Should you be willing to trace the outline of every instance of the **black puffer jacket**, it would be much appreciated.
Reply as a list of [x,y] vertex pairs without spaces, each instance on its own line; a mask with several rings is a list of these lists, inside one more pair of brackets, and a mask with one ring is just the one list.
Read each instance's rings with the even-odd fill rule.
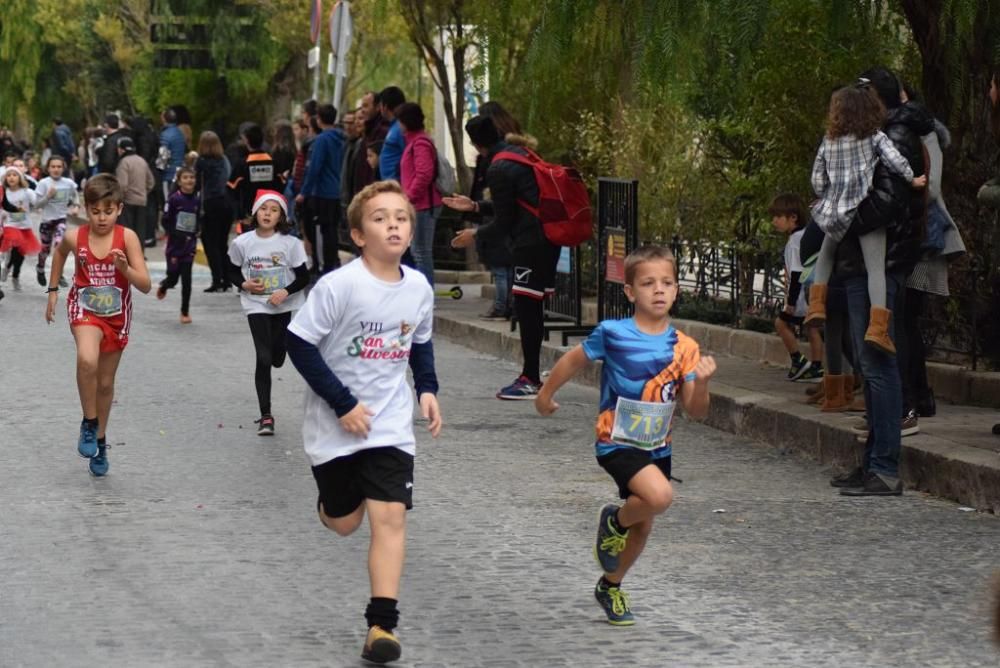
[[[842,279],[865,274],[858,236],[882,228],[887,231],[886,272],[909,274],[921,257],[921,247],[925,233],[926,189],[915,189],[901,177],[895,175],[881,162],[876,168],[871,190],[859,206],[848,233],[838,248],[835,272]],[[927,173],[922,136],[934,131],[934,118],[927,109],[918,103],[911,102],[889,110],[883,130],[910,165],[916,177]]]
[[486,174],[486,186],[489,190],[490,200],[479,200],[480,211],[484,217],[492,217],[492,221],[478,227],[477,236],[485,233],[489,238],[509,239],[511,250],[536,247],[549,243],[544,234],[540,220],[518,204],[520,199],[533,206],[537,206],[539,194],[533,168],[510,161],[493,159],[498,153],[507,151],[528,155],[524,148],[501,141],[492,148],[486,157],[489,165]]

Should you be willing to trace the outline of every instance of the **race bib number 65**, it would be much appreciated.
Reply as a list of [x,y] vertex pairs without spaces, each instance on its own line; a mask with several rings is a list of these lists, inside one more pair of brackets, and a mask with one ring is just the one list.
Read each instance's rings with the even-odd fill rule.
[[84,309],[102,317],[108,317],[120,314],[122,310],[122,296],[121,289],[116,286],[90,286],[80,289],[79,298]]
[[280,289],[286,288],[286,267],[271,267],[259,270],[254,273],[254,277],[262,280],[265,294],[269,295]]
[[614,442],[646,450],[652,450],[663,446],[669,433],[675,405],[675,402],[644,402],[619,397],[616,405],[614,422],[611,437]]

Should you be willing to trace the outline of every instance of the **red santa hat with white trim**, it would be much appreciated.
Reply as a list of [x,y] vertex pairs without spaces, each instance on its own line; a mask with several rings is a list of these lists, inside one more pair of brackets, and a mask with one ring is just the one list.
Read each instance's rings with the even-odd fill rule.
[[252,208],[252,215],[255,215],[264,202],[273,201],[277,203],[287,217],[288,213],[286,200],[282,194],[273,190],[258,190]]

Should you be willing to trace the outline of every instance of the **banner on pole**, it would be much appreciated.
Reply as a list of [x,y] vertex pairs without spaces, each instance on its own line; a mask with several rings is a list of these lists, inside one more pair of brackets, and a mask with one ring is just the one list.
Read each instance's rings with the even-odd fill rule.
[[310,39],[313,44],[318,43],[321,28],[322,6],[322,0],[312,0],[312,4],[310,24]]

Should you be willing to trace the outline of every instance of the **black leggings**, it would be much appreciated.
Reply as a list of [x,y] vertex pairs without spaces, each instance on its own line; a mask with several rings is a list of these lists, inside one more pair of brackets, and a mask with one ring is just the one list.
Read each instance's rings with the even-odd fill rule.
[[275,314],[251,314],[247,316],[256,351],[255,383],[261,415],[271,415],[271,367],[280,368],[284,363],[286,356],[286,329],[291,319],[291,312]]
[[162,289],[167,290],[175,287],[180,279],[181,287],[181,292],[182,299],[181,310],[182,315],[189,315],[189,309],[192,286],[192,262],[180,262],[177,272],[168,272],[160,285]]
[[227,248],[229,233],[232,223],[232,214],[227,200],[223,197],[206,200],[204,204],[204,215],[201,222],[203,248],[212,274],[212,282],[214,286],[227,284],[226,271],[228,265]]
[[520,338],[523,357],[523,365],[522,374],[535,383],[540,383],[540,353],[544,332],[544,302],[524,295],[514,294],[514,307],[521,332]]
[[21,254],[17,248],[12,248],[10,255],[10,259],[11,273],[13,278],[19,278],[21,268],[24,262],[25,256]]

